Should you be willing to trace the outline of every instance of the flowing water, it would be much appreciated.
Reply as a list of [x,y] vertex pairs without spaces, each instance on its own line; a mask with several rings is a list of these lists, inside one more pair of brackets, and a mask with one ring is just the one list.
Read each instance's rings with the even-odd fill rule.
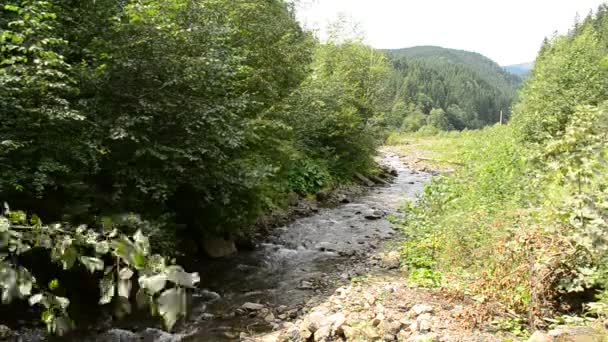
[[[338,207],[321,209],[315,215],[299,219],[284,227],[278,228],[254,251],[240,253],[236,256],[211,262],[200,270],[203,286],[220,294],[220,299],[215,299],[206,292],[199,294],[199,303],[195,304],[193,317],[200,316],[190,324],[190,328],[196,327],[196,331],[188,341],[223,341],[238,340],[238,333],[270,330],[271,326],[258,318],[234,314],[240,306],[247,302],[262,303],[272,308],[281,306],[292,308],[303,304],[316,293],[313,284],[337,277],[346,278],[353,275],[344,274],[342,266],[368,251],[377,248],[382,241],[389,239],[396,234],[386,216],[397,212],[406,200],[414,200],[430,177],[427,173],[412,172],[401,163],[397,155],[385,153],[381,162],[397,170],[398,175],[391,184],[371,189],[368,194]],[[365,218],[374,214],[381,214],[385,218],[377,219]],[[209,319],[211,313],[215,318]]]
[[[189,271],[198,271],[201,276],[201,289],[195,290],[191,306],[192,312],[186,322],[180,325],[173,336],[147,327],[158,326],[158,319],[154,320],[133,317],[120,325],[128,330],[114,329],[105,334],[106,338],[77,338],[78,341],[138,341],[142,339],[146,341],[238,341],[241,333],[258,333],[272,331],[272,322],[267,322],[259,312],[249,312],[240,308],[245,303],[259,303],[276,315],[296,316],[310,298],[323,298],[334,290],[340,282],[347,281],[365,270],[357,271],[357,267],[364,264],[359,261],[372,250],[376,249],[396,235],[387,216],[401,214],[399,210],[406,200],[414,200],[432,175],[411,171],[402,164],[396,154],[383,153],[381,163],[391,167],[398,172],[391,184],[371,188],[366,195],[355,198],[352,202],[331,208],[323,208],[311,216],[297,219],[286,226],[277,228],[255,250],[241,252],[234,256],[202,262],[199,267],[190,265]],[[151,329],[156,337],[150,338],[147,334]],[[141,332],[134,339],[133,330]]]

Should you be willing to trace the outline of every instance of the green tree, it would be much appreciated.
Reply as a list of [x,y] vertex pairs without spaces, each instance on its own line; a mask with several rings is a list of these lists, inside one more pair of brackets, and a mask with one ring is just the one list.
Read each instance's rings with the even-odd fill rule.
[[448,115],[443,109],[439,108],[434,108],[430,113],[427,119],[427,125],[431,126],[438,129],[442,131],[446,131],[453,130],[454,128],[451,123]]

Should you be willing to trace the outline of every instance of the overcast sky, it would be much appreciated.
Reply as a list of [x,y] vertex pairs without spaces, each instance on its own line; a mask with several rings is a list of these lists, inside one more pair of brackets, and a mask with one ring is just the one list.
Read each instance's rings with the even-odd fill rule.
[[300,0],[301,4],[297,15],[307,28],[318,30],[320,38],[324,37],[323,30],[328,24],[342,14],[359,23],[367,37],[367,42],[375,48],[397,48],[421,45],[433,45],[479,52],[503,65],[533,61],[544,37],[549,36],[555,31],[565,32],[573,25],[577,12],[582,18],[605,1],[598,0],[396,0]]

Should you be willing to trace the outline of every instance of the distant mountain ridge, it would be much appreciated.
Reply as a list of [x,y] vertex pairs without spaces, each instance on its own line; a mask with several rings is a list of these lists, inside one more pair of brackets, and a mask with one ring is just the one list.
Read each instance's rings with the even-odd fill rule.
[[528,75],[532,70],[534,66],[534,62],[529,62],[527,63],[523,63],[511,65],[504,66],[503,68],[508,71],[512,73],[521,77],[524,77]]
[[404,112],[405,118],[417,110],[428,116],[433,109],[443,109],[451,120],[451,126],[457,129],[482,127],[499,121],[501,111],[508,120],[512,103],[522,82],[519,76],[509,72],[492,60],[478,53],[432,46],[419,46],[407,48],[383,50],[392,62],[393,72],[389,80],[389,87],[393,100],[393,126],[398,125],[400,112]]
[[479,53],[469,51],[445,48],[436,46],[417,46],[413,47],[398,49],[388,49],[384,51],[390,55],[398,57],[402,56],[437,64],[445,63],[450,64],[455,64],[464,66],[475,72],[480,78],[492,85],[509,88],[517,88],[521,82],[520,76],[516,74],[510,73],[493,60]]

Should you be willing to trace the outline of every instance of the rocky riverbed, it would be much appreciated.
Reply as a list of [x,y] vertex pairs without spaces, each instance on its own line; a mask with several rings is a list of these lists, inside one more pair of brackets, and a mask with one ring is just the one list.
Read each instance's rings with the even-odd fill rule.
[[201,288],[194,292],[191,316],[179,325],[176,334],[163,333],[152,321],[134,319],[125,324],[85,338],[89,341],[236,341],[278,331],[287,323],[295,321],[306,314],[313,304],[331,297],[336,290],[363,277],[376,266],[399,267],[398,255],[393,254],[384,261],[378,260],[368,263],[370,255],[379,250],[389,241],[394,241],[397,235],[388,219],[392,215],[402,215],[399,209],[406,200],[414,200],[432,175],[426,172],[413,171],[405,167],[395,153],[384,153],[380,161],[387,168],[393,170],[395,176],[391,183],[381,182],[367,191],[365,195],[348,197],[339,195],[334,202],[341,202],[336,206],[325,208],[314,208],[314,213],[273,229],[256,248],[223,258],[208,261],[198,269],[191,269],[201,274]]

